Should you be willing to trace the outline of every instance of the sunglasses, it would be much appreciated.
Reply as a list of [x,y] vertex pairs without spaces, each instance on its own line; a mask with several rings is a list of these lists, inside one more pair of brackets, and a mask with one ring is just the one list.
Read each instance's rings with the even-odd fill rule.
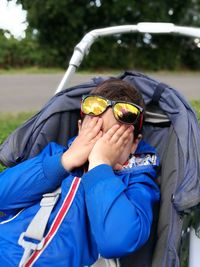
[[98,116],[102,114],[110,107],[112,107],[112,109],[115,119],[121,123],[128,124],[135,124],[138,120],[140,117],[142,121],[142,116],[143,108],[135,104],[129,102],[121,101],[112,101],[100,96],[94,95],[85,95],[82,97],[81,108],[81,112],[86,115],[94,116]]

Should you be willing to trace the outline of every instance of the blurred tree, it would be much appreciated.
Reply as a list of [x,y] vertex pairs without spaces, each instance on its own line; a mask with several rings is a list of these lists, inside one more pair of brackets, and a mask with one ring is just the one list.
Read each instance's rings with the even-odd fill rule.
[[36,39],[32,38],[32,34],[30,37],[28,33],[27,32],[27,37],[25,39],[19,40],[15,39],[13,35],[8,31],[0,30],[0,68],[8,69],[11,68],[18,68],[30,66],[53,66],[54,64],[54,56],[46,56],[46,54],[52,54],[50,49],[49,47],[49,49],[45,51],[41,49],[39,44]]
[[[66,66],[74,47],[88,31],[98,28],[118,25],[133,24],[144,21],[161,22],[170,22],[179,25],[196,26],[200,26],[200,4],[198,0],[187,0],[183,1],[179,0],[139,0],[122,0],[61,0],[57,1],[51,0],[17,0],[27,12],[27,20],[29,24],[29,29],[38,41],[41,47],[48,57],[54,58],[54,65]],[[107,37],[95,43],[92,49],[93,55],[89,55],[88,59],[84,62],[84,66],[95,68],[115,67],[116,68],[122,67],[143,69],[141,68],[158,69],[174,69],[182,67],[191,68],[200,68],[199,48],[193,40],[185,37],[175,37],[166,35],[134,34],[128,34],[120,36]],[[191,59],[187,52],[192,48]],[[196,58],[192,55],[196,54]]]

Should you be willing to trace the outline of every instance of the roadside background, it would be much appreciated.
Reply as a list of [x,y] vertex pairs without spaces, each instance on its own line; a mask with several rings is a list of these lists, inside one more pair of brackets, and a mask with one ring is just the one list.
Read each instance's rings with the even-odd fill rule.
[[[180,0],[174,1],[150,0],[143,3],[136,0],[128,1],[114,0],[116,1],[96,0],[81,1],[69,0],[55,1],[49,0],[43,1],[42,6],[40,1],[18,0],[0,0],[0,112],[10,112],[35,111],[40,109],[54,93],[63,75],[66,64],[71,58],[74,48],[87,33],[95,29],[123,25],[136,25],[141,22],[166,23],[170,25],[193,27],[200,27],[200,5],[198,1],[189,0],[184,2]],[[155,34],[150,32],[146,31],[111,35],[98,38],[81,64],[81,73],[76,74],[69,86],[88,81],[95,76],[100,76],[93,71],[111,70],[116,77],[118,70],[130,69],[140,70],[163,82],[168,84],[177,89],[189,100],[200,98],[199,82],[200,60],[200,37],[189,37],[175,33],[166,35],[165,31],[161,34]],[[20,71],[29,68],[39,69],[38,74],[26,74]],[[53,68],[62,68],[62,72],[51,72]],[[40,70],[43,68],[47,69],[45,74]],[[11,75],[11,69],[17,70]],[[16,29],[22,29],[17,34]],[[110,75],[109,73],[103,74],[102,75]]]
[[[11,112],[34,111],[40,110],[43,105],[47,102],[49,98],[53,96],[57,87],[61,80],[65,72],[58,72],[60,73],[38,74],[25,74],[21,73],[9,74],[1,74],[0,77],[0,112]],[[167,72],[165,73],[145,73],[162,82],[166,83],[179,91],[188,100],[200,99],[200,76],[198,72],[174,73]],[[67,87],[80,84],[89,81],[93,78],[99,76],[116,76],[123,72],[116,72],[112,73],[99,73],[101,74],[93,73],[76,73]]]

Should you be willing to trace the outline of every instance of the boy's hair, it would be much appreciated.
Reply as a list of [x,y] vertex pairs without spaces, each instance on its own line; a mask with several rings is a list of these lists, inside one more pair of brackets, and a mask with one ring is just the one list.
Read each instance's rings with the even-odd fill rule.
[[[115,78],[111,78],[103,82],[94,89],[92,90],[90,94],[102,96],[110,100],[119,101],[124,101],[131,102],[137,105],[142,107],[145,111],[145,104],[142,96],[140,92],[133,86],[127,82],[123,80]],[[136,139],[141,132],[143,127],[140,127],[140,120],[138,120],[136,124],[134,126],[134,135]],[[143,113],[142,116],[142,121],[143,119]]]

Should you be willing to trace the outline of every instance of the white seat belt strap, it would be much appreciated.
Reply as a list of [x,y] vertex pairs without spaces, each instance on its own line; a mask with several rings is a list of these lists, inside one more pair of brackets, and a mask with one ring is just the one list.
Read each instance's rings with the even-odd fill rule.
[[58,188],[58,189],[51,193],[44,194],[42,199],[40,202],[40,208],[29,225],[26,231],[26,232],[21,233],[20,237],[18,241],[19,244],[24,247],[24,253],[19,266],[23,266],[23,265],[27,260],[30,256],[33,251],[37,249],[41,249],[43,245],[43,242],[44,234],[50,215],[55,205],[56,204],[61,192],[61,188]]
[[[48,194],[45,194],[43,198],[40,203],[41,207],[35,216],[25,232],[22,233],[19,239],[18,243],[24,247],[24,253],[20,262],[19,267],[30,267],[40,256],[51,241],[55,235],[66,215],[73,202],[81,180],[79,177],[74,177],[68,192],[64,199],[62,204],[49,230],[45,237],[44,236],[45,229],[52,210],[56,203],[58,199],[61,192],[60,188],[52,193]],[[39,229],[41,224],[41,229]],[[38,241],[37,243],[33,241]],[[39,233],[35,232],[39,231]]]

